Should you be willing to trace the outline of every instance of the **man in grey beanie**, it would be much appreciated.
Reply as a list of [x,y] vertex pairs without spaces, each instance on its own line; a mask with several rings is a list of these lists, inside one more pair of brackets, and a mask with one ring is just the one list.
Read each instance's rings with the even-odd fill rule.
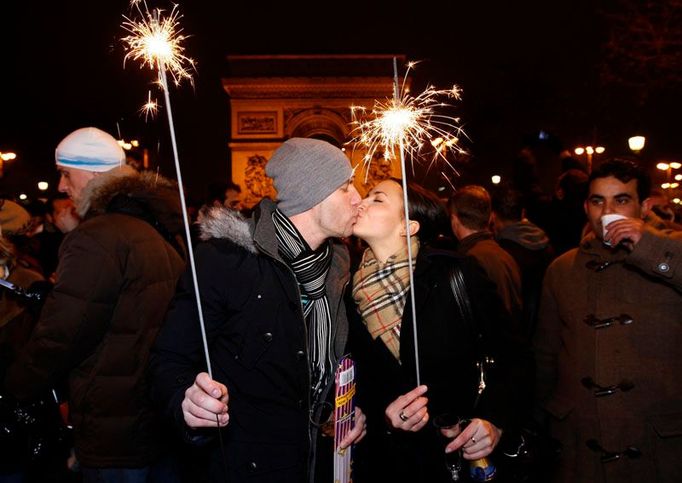
[[[319,446],[325,444],[322,427],[328,421],[333,404],[334,372],[340,356],[344,355],[348,331],[343,295],[349,278],[349,255],[346,247],[336,239],[351,235],[361,198],[353,185],[353,171],[343,151],[326,142],[313,139],[293,138],[280,145],[265,167],[278,193],[277,203],[264,198],[248,221],[235,211],[214,206],[200,223],[203,242],[197,249],[197,277],[202,298],[214,379],[204,372],[202,345],[190,274],[185,275],[156,343],[151,362],[155,398],[164,404],[189,441],[208,444],[211,452],[211,481],[287,482],[332,481],[333,473],[327,473]],[[341,444],[346,447],[364,436],[365,416],[356,408],[355,427]],[[225,447],[222,455],[215,428],[219,425]],[[327,459],[331,460],[332,446],[328,444]]]

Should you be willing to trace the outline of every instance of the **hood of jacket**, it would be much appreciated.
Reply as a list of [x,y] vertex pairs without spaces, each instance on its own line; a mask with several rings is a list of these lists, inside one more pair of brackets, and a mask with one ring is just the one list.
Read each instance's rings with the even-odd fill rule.
[[203,211],[199,222],[200,234],[200,239],[204,241],[211,239],[227,239],[250,252],[254,253],[258,253],[253,237],[254,220],[245,218],[240,212],[224,207],[219,207],[215,206]]
[[527,220],[523,220],[506,226],[500,230],[497,236],[498,239],[503,239],[512,241],[530,250],[544,250],[549,244],[549,239],[545,232],[540,228]]
[[183,229],[183,219],[177,183],[151,172],[144,172],[140,173],[128,166],[123,166],[103,173],[93,179],[86,185],[76,206],[78,214],[84,219],[108,213],[124,213],[144,219],[157,228],[161,229],[171,235],[175,235],[181,233]]

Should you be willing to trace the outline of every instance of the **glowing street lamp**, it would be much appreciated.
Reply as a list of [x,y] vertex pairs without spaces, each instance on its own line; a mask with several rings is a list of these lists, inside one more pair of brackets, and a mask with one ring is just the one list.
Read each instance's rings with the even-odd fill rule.
[[605,147],[601,146],[595,146],[597,147],[589,146],[579,146],[574,149],[574,153],[579,156],[586,154],[587,160],[587,167],[588,173],[591,173],[592,167],[592,160],[594,154],[603,154],[605,151]]
[[48,189],[49,185],[48,183],[44,181],[40,181],[37,185],[39,190],[41,191],[45,191]]
[[645,146],[646,138],[640,135],[629,137],[628,141],[628,145],[630,149],[634,154],[638,154]]
[[501,176],[497,175],[493,175],[491,178],[492,183],[496,185],[500,183],[501,181]]
[[12,152],[4,152],[0,151],[0,177],[1,179],[4,173],[4,165],[5,161],[10,161],[15,160],[17,156],[16,153]]
[[656,168],[667,173],[666,176],[666,183],[661,184],[661,188],[670,190],[679,187],[679,183],[676,181],[682,181],[682,174],[676,174],[674,178],[676,182],[673,182],[672,170],[676,170],[682,168],[682,163],[678,162],[660,162],[656,164]]

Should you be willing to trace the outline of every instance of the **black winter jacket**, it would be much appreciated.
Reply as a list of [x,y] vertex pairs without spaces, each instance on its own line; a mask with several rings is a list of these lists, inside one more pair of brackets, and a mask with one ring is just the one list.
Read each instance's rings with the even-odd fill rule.
[[[245,220],[236,212],[220,208],[211,210],[202,222],[202,237],[208,241],[199,245],[196,252],[198,278],[214,379],[228,387],[230,422],[222,431],[226,454],[227,482],[304,482],[315,474],[317,426],[326,416],[321,415],[323,407],[311,407],[309,399],[310,383],[306,330],[297,282],[293,273],[280,257],[272,217],[275,204],[266,198],[259,204],[251,220]],[[151,368],[154,379],[155,398],[165,403],[168,412],[183,432],[187,432],[181,410],[185,390],[192,384],[197,373],[206,369],[190,274],[186,274],[155,346]],[[335,363],[344,352],[347,336],[347,323],[342,294],[349,277],[349,256],[345,246],[335,242],[332,263],[326,284],[332,318]],[[211,443],[212,452],[211,481],[225,481],[221,454],[215,438]],[[216,434],[214,430],[188,432],[195,441]],[[331,382],[325,392],[334,387]]]
[[[462,418],[480,418],[488,420],[504,431],[512,429],[520,419],[521,394],[528,394],[529,354],[522,344],[509,335],[509,317],[493,285],[472,258],[422,249],[417,257],[415,271],[415,291],[421,384],[428,385],[430,423],[417,433],[406,433],[390,429],[384,417],[385,408],[398,397],[416,387],[416,369],[410,296],[404,309],[400,339],[400,365],[380,339],[372,340],[357,311],[351,297],[347,296],[350,328],[349,346],[357,363],[358,397],[367,414],[367,439],[358,450],[356,461],[358,483],[376,481],[437,483],[451,481],[445,466],[444,451],[446,440],[440,437],[432,422],[439,414],[450,413]],[[461,267],[476,323],[472,324],[463,321],[449,283],[449,274],[453,264]],[[496,360],[486,377],[487,386],[478,404],[474,407],[479,380],[476,362],[485,355]]]

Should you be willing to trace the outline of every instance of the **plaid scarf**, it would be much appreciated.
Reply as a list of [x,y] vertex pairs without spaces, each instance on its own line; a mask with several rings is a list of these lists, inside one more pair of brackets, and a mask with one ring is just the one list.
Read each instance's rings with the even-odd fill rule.
[[272,215],[278,242],[278,250],[283,259],[292,270],[299,285],[304,318],[307,326],[309,355],[311,367],[312,399],[316,401],[329,380],[332,369],[332,341],[331,316],[328,299],[326,293],[325,281],[331,265],[332,257],[331,243],[326,242],[316,251],[312,250],[292,223],[278,208]]
[[[379,337],[396,359],[400,362],[400,333],[402,317],[410,285],[409,278],[408,249],[406,244],[402,250],[388,258],[385,264],[380,263],[369,248],[365,251],[359,268],[353,278],[353,288],[352,295],[358,307],[359,312],[373,340]],[[417,237],[411,237],[413,259],[414,263],[420,246]]]

